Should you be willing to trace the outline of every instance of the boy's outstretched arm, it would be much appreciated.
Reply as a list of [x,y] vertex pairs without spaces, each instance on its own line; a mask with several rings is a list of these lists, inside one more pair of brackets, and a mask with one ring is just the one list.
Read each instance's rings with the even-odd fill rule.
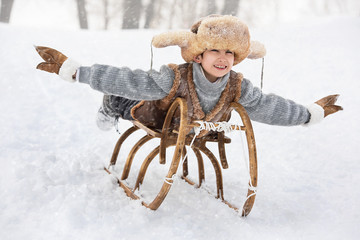
[[242,83],[242,89],[241,96],[239,103],[243,105],[247,111],[251,119],[260,122],[272,125],[290,126],[306,124],[304,125],[309,126],[321,121],[325,117],[336,112],[343,109],[341,106],[334,105],[339,95],[331,95],[323,98],[307,106],[305,106],[298,104],[293,101],[283,98],[274,94],[263,94],[259,88],[253,86],[250,80],[244,79]]
[[36,68],[45,71],[52,73],[56,73],[57,74],[63,79],[70,82],[75,82],[76,72],[77,70],[80,66],[80,64],[69,58],[60,52],[54,49],[47,47],[39,46],[35,46],[35,48],[38,53],[43,59],[45,62],[38,64]]
[[175,76],[174,71],[168,66],[163,65],[160,70],[160,72],[153,70],[148,72],[139,69],[133,70],[126,67],[121,67],[121,68],[104,65],[96,64],[90,67],[81,66],[80,64],[56,50],[48,47],[35,46],[37,53],[46,61],[37,65],[37,69],[52,73],[56,73],[63,79],[70,82],[78,82],[87,84],[94,89],[108,95],[114,95],[124,97],[128,99],[139,100],[158,100],[168,95],[168,94],[172,87]]

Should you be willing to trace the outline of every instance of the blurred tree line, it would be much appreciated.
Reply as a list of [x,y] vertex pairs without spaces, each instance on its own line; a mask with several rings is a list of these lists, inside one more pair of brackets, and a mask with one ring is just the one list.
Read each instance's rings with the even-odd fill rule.
[[[300,7],[296,4],[302,3],[301,8],[297,11],[310,12],[316,15],[336,13],[345,14],[350,11],[357,11],[357,16],[360,15],[360,7],[359,0],[300,0],[295,1],[283,0],[72,0],[77,9],[77,18],[81,29],[104,29],[115,28],[119,29],[158,28],[189,28],[194,21],[199,18],[211,14],[222,14],[238,16],[249,24],[256,22],[261,18],[266,21],[270,18],[276,21],[279,16],[287,10],[281,6],[288,5],[293,5],[293,8]],[[0,22],[9,23],[12,9],[15,0],[0,0],[1,4],[0,18]]]
[[[96,15],[102,18],[103,22],[103,29],[108,29],[110,21],[118,22],[121,18],[121,22],[119,25],[122,29],[155,28],[163,27],[172,29],[177,21],[176,27],[188,27],[194,20],[200,16],[204,16],[215,13],[231,15],[237,15],[239,7],[240,0],[99,0],[76,0],[78,3],[78,9],[83,9],[79,12],[79,18],[80,26],[87,26],[87,15]],[[85,6],[89,9],[87,14],[85,8]],[[83,10],[86,13],[80,14]]]

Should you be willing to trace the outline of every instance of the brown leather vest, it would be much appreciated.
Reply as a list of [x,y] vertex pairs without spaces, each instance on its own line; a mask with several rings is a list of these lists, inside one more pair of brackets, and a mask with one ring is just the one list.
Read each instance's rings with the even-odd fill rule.
[[201,120],[215,122],[220,120],[231,102],[236,102],[239,100],[241,92],[241,82],[243,78],[242,74],[231,71],[228,82],[220,97],[219,101],[209,113],[205,114],[202,109],[196,92],[193,80],[193,71],[191,62],[180,65],[171,64],[167,65],[175,72],[175,77],[173,86],[168,96],[160,100],[148,101],[143,100],[132,108],[131,113],[134,119],[149,127],[161,129],[168,109],[173,101],[178,97],[182,97],[186,100],[188,107],[188,121],[189,123],[195,120]]

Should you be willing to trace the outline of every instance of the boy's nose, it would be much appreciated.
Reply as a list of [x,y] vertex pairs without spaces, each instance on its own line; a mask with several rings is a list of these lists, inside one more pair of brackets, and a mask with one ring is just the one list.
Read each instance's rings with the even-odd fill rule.
[[222,61],[226,61],[225,54],[222,54],[219,56],[219,60]]

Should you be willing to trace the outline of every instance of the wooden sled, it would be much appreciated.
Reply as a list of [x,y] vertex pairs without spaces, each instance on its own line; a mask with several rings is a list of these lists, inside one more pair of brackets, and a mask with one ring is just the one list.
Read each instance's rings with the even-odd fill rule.
[[[182,165],[183,169],[181,178],[190,184],[195,185],[193,181],[188,178],[188,161],[185,146],[190,146],[197,159],[199,184],[199,188],[205,179],[204,171],[204,164],[202,154],[206,155],[210,161],[215,171],[217,193],[217,197],[234,210],[239,211],[239,209],[228,202],[224,199],[223,181],[221,167],[225,170],[228,166],[225,151],[225,144],[231,143],[231,139],[225,136],[224,132],[212,132],[202,137],[198,137],[194,138],[194,134],[189,132],[195,127],[199,126],[199,122],[188,123],[187,116],[187,105],[185,100],[181,98],[177,98],[170,107],[167,113],[162,130],[155,130],[147,127],[136,121],[133,122],[134,125],[121,135],[115,146],[110,163],[109,169],[105,168],[108,173],[111,174],[110,168],[117,163],[117,158],[121,147],[123,143],[131,134],[140,129],[145,131],[146,135],[137,142],[130,151],[124,164],[121,178],[117,178],[119,186],[123,188],[128,197],[135,199],[142,199],[135,192],[139,190],[141,184],[143,183],[146,172],[150,164],[155,157],[159,156],[160,164],[165,164],[167,159],[166,154],[166,149],[170,147],[175,147],[169,169],[167,174],[164,178],[160,191],[152,201],[148,202],[144,201],[142,202],[145,207],[155,210],[160,206],[166,197],[172,185],[174,175],[176,174],[182,159],[183,161]],[[223,119],[229,119],[232,112],[237,112],[241,118],[243,125],[230,125],[233,130],[245,131],[249,160],[249,183],[246,200],[241,211],[242,216],[247,216],[250,212],[253,206],[255,200],[257,183],[257,161],[255,141],[251,122],[245,110],[240,104],[233,102],[229,107],[223,117]],[[154,138],[160,138],[160,143],[144,160],[138,173],[136,182],[134,187],[129,187],[125,181],[128,178],[131,166],[136,153],[140,150],[143,145]],[[218,145],[220,163],[213,154],[206,146],[206,142],[216,142]],[[171,129],[171,123],[175,113],[178,108],[180,109],[180,126],[176,129]]]

